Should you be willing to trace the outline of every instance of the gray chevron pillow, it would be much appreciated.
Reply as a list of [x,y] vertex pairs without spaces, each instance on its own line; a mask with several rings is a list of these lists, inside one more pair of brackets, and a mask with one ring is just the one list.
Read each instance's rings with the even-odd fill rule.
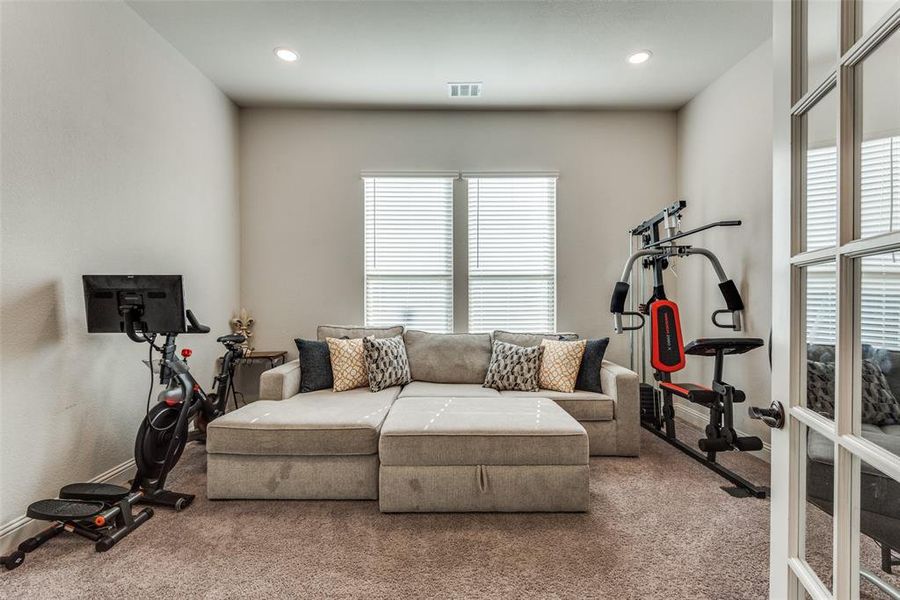
[[375,338],[369,337],[363,338],[363,342],[370,389],[375,392],[397,385],[404,385],[411,382],[409,363],[403,339],[400,335],[389,338]]
[[486,377],[483,386],[499,390],[532,391],[539,391],[538,378],[544,348],[540,346],[526,348],[512,344],[494,340],[492,348],[492,354]]

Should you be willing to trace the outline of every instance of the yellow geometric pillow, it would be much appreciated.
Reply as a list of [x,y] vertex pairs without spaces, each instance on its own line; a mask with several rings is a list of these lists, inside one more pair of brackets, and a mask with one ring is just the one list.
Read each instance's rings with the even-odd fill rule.
[[577,377],[579,371],[587,340],[569,341],[560,341],[544,339],[541,343],[544,350],[539,375],[539,386],[543,389],[565,392],[573,392]]
[[369,385],[364,347],[362,338],[348,339],[326,338],[330,353],[330,357],[333,374],[333,391],[338,392],[363,387]]

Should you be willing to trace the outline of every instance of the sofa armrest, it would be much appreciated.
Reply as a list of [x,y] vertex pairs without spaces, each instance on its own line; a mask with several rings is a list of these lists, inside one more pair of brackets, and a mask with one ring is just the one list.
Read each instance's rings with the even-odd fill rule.
[[614,417],[617,422],[617,445],[622,455],[629,455],[638,456],[640,447],[640,400],[639,381],[636,373],[626,368],[604,359],[601,368],[601,386],[604,393],[612,397],[615,403],[615,413]]
[[300,392],[300,372],[299,358],[274,368],[267,370],[260,375],[259,400],[282,400],[293,396]]

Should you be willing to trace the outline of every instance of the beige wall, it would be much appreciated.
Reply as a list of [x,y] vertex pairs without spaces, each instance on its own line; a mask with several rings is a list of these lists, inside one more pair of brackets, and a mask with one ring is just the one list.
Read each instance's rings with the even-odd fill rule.
[[[750,404],[767,407],[770,400],[770,373],[768,359],[768,340],[771,318],[771,231],[773,62],[771,42],[767,42],[725,73],[678,112],[678,197],[689,202],[682,228],[686,230],[714,220],[742,219],[743,227],[714,229],[691,238],[694,245],[707,247],[718,255],[726,271],[738,286],[746,306],[744,331],[737,335],[764,338],[767,347],[725,360],[725,379],[747,393]],[[699,257],[677,262],[677,300],[680,306],[685,339],[728,336],[731,331],[714,327],[710,321],[711,311],[725,307],[710,265]],[[689,381],[709,382],[712,376],[712,359],[689,357],[683,377]],[[769,429],[746,416],[746,404],[738,407],[736,425],[739,430],[769,439]],[[692,410],[705,410],[692,404]]]
[[[269,109],[243,109],[241,115],[242,302],[257,318],[256,347],[294,350],[292,337],[313,336],[319,323],[361,323],[363,319],[363,221],[362,170],[558,170],[558,186],[558,328],[591,336],[612,335],[609,296],[627,255],[627,229],[675,197],[675,113],[666,112],[518,112],[340,111]],[[455,278],[466,281],[465,195],[461,184],[456,195]],[[609,357],[627,364],[627,339],[614,335]],[[456,310],[456,329],[466,329],[465,316]]]
[[[87,273],[183,273],[188,305],[217,332],[227,331],[227,320],[238,301],[238,214],[236,172],[236,109],[226,97],[123,3],[2,3],[2,241],[2,287],[0,317],[0,528],[23,515],[29,502],[54,495],[66,483],[92,478],[132,458],[135,432],[144,413],[148,382],[146,349],[119,335],[87,335],[80,275]],[[195,368],[202,382],[208,382],[217,350],[213,335],[184,338],[195,351]]]

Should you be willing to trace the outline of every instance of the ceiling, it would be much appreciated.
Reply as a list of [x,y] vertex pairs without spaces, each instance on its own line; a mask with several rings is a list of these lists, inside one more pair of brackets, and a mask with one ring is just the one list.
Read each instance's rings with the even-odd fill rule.
[[[739,0],[696,1],[686,0],[569,2],[321,1],[317,2],[132,0],[131,7],[240,106],[322,106],[347,107],[572,109],[577,108],[678,108],[771,35],[771,2]],[[483,81],[483,97],[476,99],[449,99],[446,84],[451,81]],[[297,63],[284,63],[273,56],[274,47],[292,47],[301,56]],[[651,49],[654,57],[643,65],[629,65],[627,56],[640,49]]]

